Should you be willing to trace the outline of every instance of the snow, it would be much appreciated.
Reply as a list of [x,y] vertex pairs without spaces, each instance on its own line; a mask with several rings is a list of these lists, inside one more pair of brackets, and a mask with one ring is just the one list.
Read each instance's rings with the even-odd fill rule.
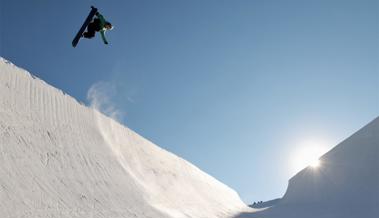
[[283,198],[260,204],[257,209],[249,209],[240,199],[236,192],[181,158],[155,145],[121,124],[95,110],[78,103],[75,99],[12,64],[4,59],[0,58],[0,218],[122,218],[265,218],[359,218],[379,218],[379,117],[328,152],[320,158],[320,168],[307,167],[290,179],[288,188]]
[[290,179],[287,191],[278,204],[264,211],[253,213],[242,213],[236,217],[245,218],[291,218],[295,217],[308,218],[356,218],[360,217],[369,218],[379,218],[379,116],[363,128],[325,154],[320,159],[320,167],[316,168],[308,167],[304,169]]
[[0,217],[5,218],[74,218],[78,217],[99,218],[119,218],[124,217],[155,218],[232,218],[242,211],[251,211],[240,199],[236,192],[181,158],[157,146],[126,127],[93,109],[84,106],[68,95],[1,58],[0,63]]

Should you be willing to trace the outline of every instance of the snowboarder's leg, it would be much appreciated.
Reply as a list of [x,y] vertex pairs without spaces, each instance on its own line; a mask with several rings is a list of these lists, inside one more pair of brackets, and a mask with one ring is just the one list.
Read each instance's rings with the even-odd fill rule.
[[95,35],[94,31],[93,33],[91,32],[92,33],[88,32],[84,32],[86,33],[83,33],[83,37],[86,38],[88,38],[89,39],[94,37]]
[[83,37],[88,38],[93,38],[95,35],[96,29],[95,31],[96,27],[96,24],[92,22],[88,25],[87,30],[87,31],[83,33]]
[[92,6],[90,7],[92,8],[90,12],[80,29],[75,36],[72,42],[72,46],[75,47],[76,47],[81,37],[83,37],[83,33],[88,25],[92,20],[98,9]]

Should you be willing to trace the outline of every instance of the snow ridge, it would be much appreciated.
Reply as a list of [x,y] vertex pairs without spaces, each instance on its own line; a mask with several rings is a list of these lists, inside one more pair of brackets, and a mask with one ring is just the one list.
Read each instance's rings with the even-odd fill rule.
[[379,116],[360,130],[336,146],[320,158],[321,167],[317,168],[307,167],[290,179],[288,188],[286,193],[278,204],[266,210],[255,213],[243,213],[237,218],[291,218],[295,217],[308,218],[356,218],[360,217],[369,218],[375,218],[379,217]]
[[117,122],[92,109],[78,103],[75,99],[0,57],[0,213],[4,218],[41,217],[77,218],[81,217],[112,218],[120,217],[183,218],[224,218],[231,217],[243,210],[248,210],[239,197],[236,192],[181,158],[160,148]]

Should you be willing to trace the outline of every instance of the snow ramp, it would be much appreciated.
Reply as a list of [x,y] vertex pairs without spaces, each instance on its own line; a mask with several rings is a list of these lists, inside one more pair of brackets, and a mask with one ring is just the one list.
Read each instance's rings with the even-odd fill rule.
[[364,127],[329,151],[320,158],[320,166],[317,168],[307,167],[290,179],[288,189],[280,202],[276,205],[264,211],[255,213],[244,213],[236,217],[239,218],[345,218],[379,218],[379,116]]
[[1,58],[0,63],[0,217],[5,218],[156,218],[225,218],[232,217],[242,210],[246,210],[246,206],[240,199],[236,192],[181,158],[155,145],[126,127],[98,112],[79,103],[68,95]]

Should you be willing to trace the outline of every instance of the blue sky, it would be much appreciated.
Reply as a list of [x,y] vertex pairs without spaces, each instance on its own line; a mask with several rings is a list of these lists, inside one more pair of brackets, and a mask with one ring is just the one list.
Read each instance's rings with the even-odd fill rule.
[[[296,173],[290,164],[300,149],[309,144],[320,144],[329,149],[379,115],[379,0],[235,0],[202,0],[184,1],[166,0],[82,1],[34,0],[0,0],[0,41],[0,55],[88,105],[94,102],[88,98],[89,89],[107,112],[117,112],[121,122],[158,145],[183,157],[236,190],[246,203],[283,196],[286,189],[288,179]],[[97,6],[102,14],[116,27],[113,31],[107,32],[108,46],[103,45],[99,36],[91,40],[82,40],[76,48],[71,48],[71,41],[87,15],[91,4]]]

